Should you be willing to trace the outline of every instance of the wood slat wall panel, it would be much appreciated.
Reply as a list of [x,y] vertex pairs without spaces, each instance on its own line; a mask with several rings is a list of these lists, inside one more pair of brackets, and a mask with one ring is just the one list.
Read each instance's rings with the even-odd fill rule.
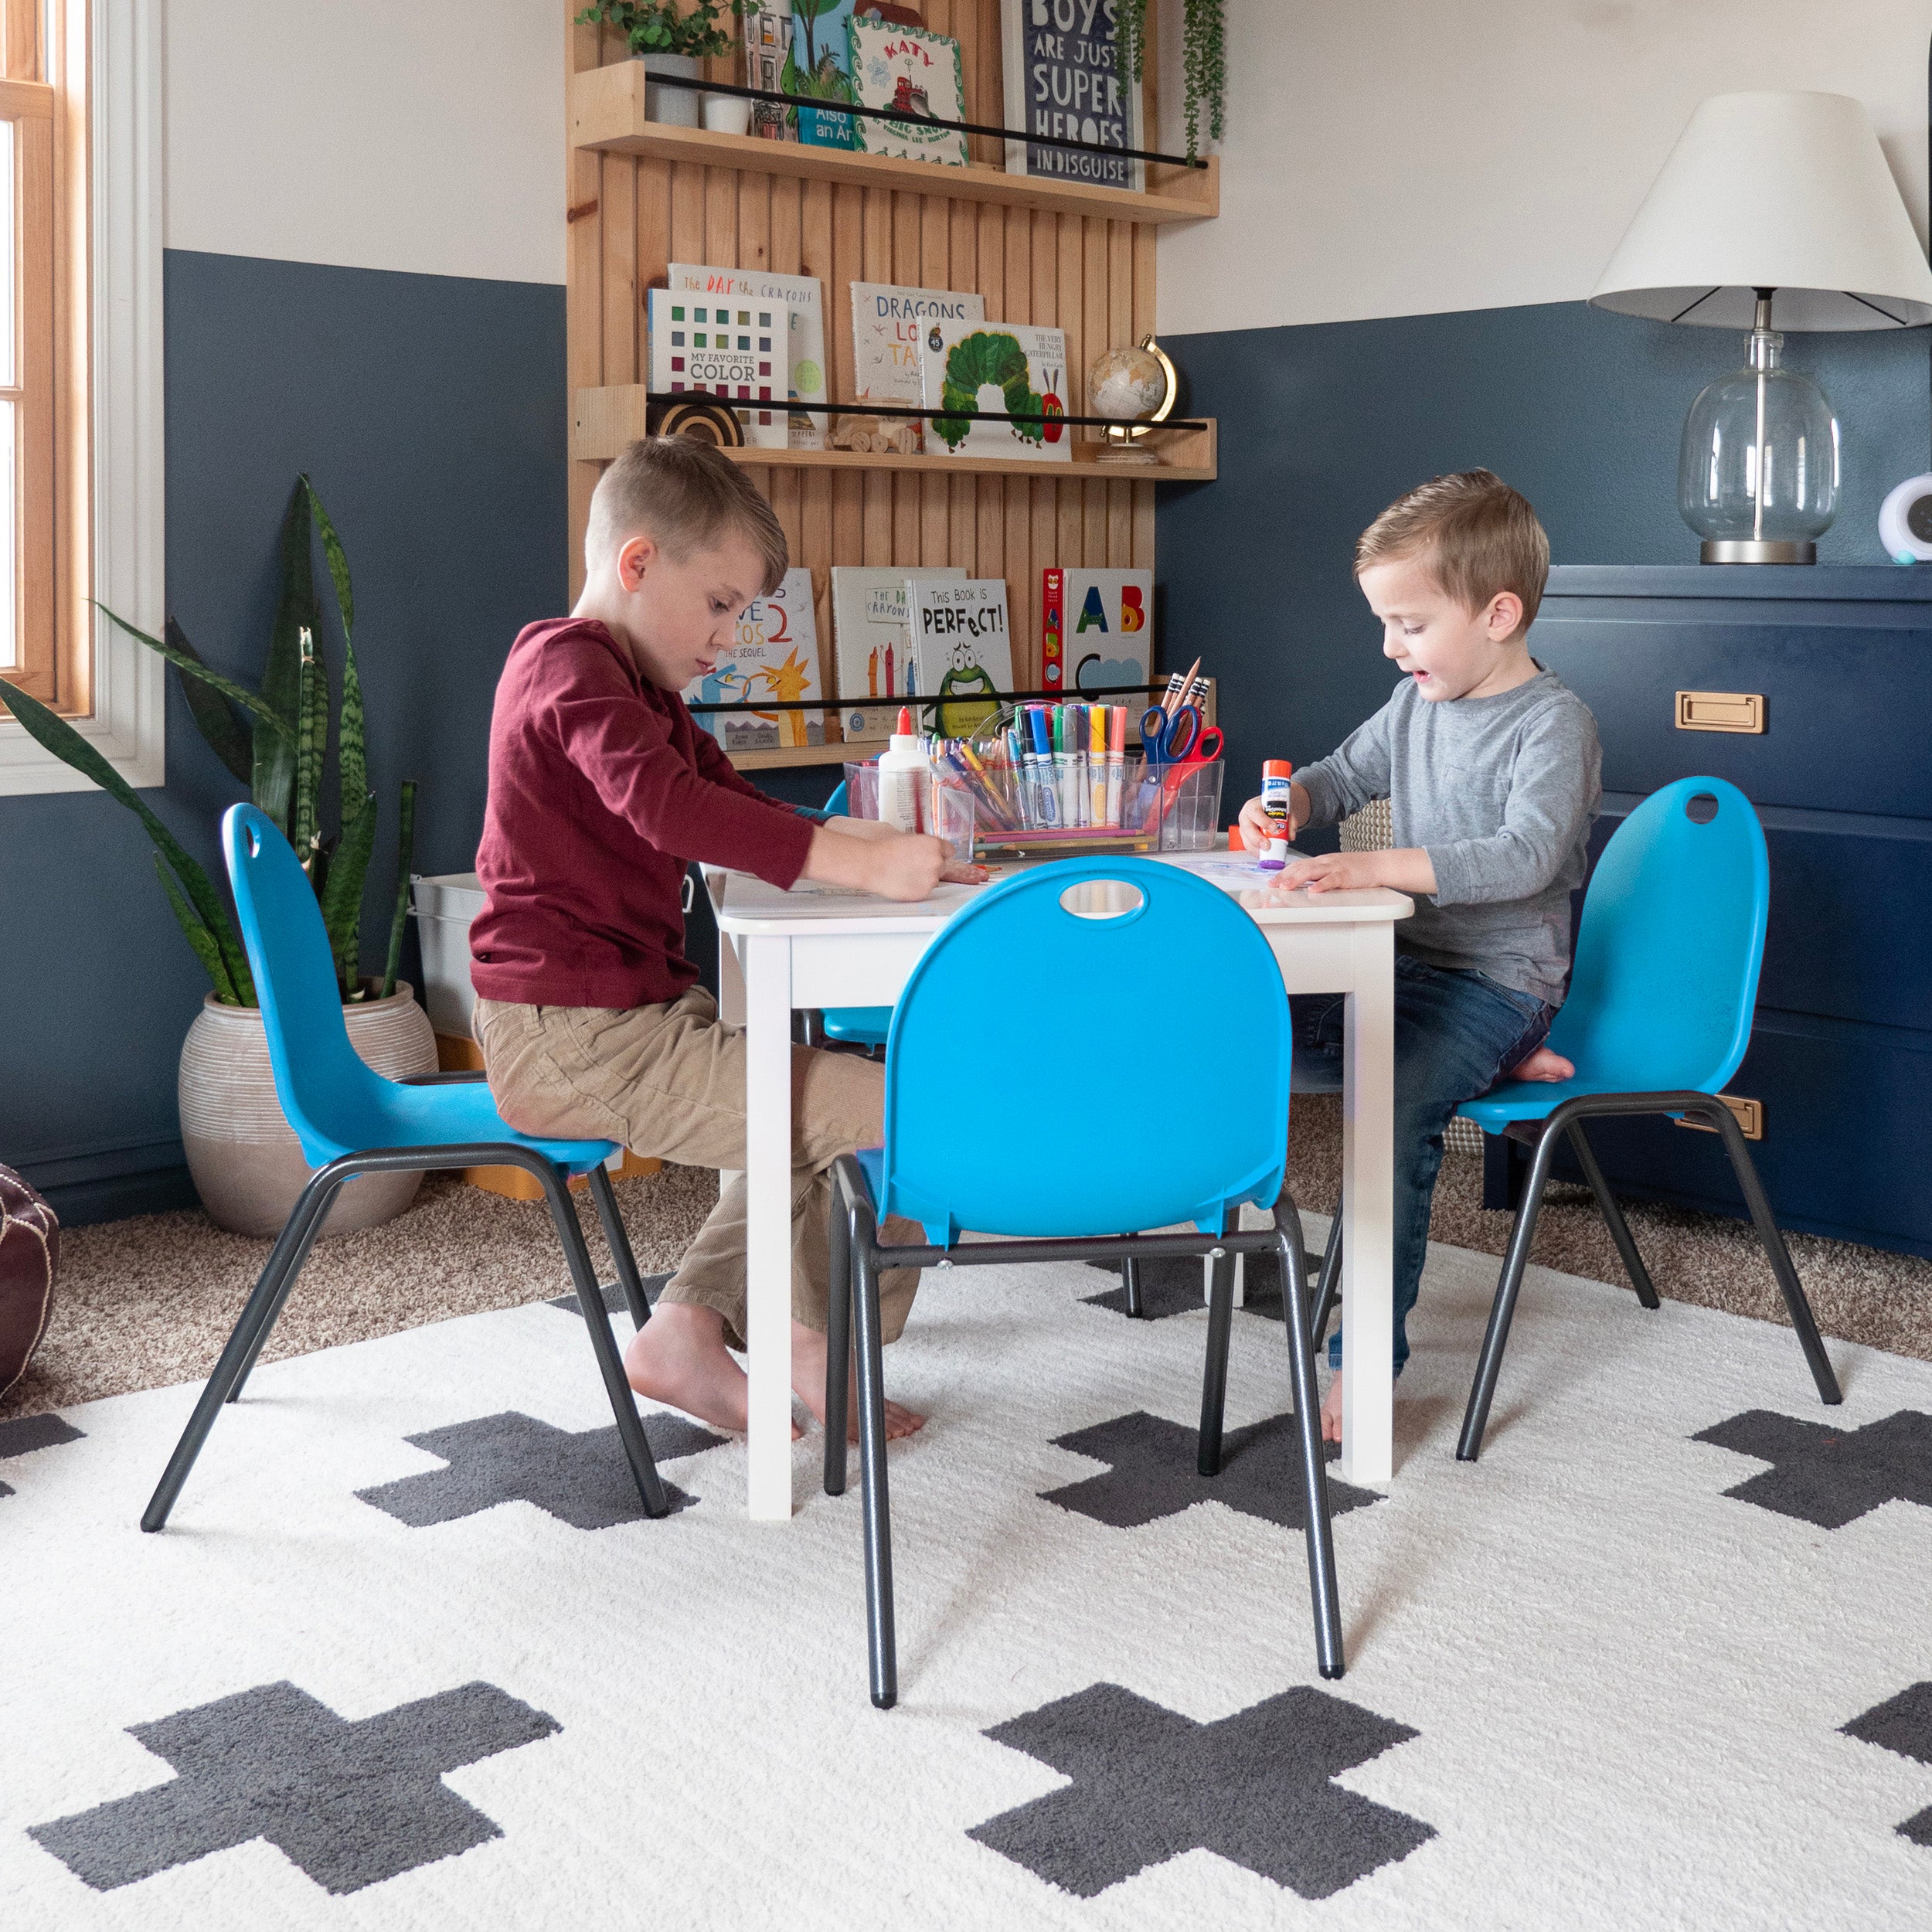
[[[570,225],[568,368],[573,388],[648,382],[642,297],[675,259],[815,275],[823,286],[828,385],[834,396],[850,394],[854,379],[849,283],[897,281],[983,292],[989,319],[1060,326],[1068,336],[1067,410],[1085,410],[1087,368],[1102,349],[1137,342],[1154,328],[1155,257],[1152,227],[1003,205],[573,150],[569,158],[569,201],[583,211]],[[829,679],[835,665],[828,567],[834,563],[952,565],[1009,583],[1015,679],[1030,689],[1040,679],[1040,570],[1048,564],[1153,565],[1155,494],[1151,481],[1072,475],[1044,468],[1036,478],[753,468],[746,471],[772,502],[797,561],[811,568],[823,664]],[[1005,117],[999,0],[926,0],[928,25],[962,39],[966,117],[993,122]],[[579,70],[625,57],[621,41],[607,29],[569,27],[566,66]],[[581,534],[599,464],[571,464],[572,594],[580,587]],[[1002,143],[973,136],[968,148],[975,162],[1000,166]],[[735,63],[709,63],[712,78],[733,78]]]

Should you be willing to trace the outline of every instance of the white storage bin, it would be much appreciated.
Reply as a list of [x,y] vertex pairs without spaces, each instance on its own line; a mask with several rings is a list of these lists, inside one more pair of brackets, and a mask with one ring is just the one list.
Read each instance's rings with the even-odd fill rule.
[[485,905],[485,895],[475,872],[434,876],[412,875],[413,910],[417,921],[423,967],[423,999],[435,1033],[461,1038],[470,1038],[474,995],[471,978],[470,924]]

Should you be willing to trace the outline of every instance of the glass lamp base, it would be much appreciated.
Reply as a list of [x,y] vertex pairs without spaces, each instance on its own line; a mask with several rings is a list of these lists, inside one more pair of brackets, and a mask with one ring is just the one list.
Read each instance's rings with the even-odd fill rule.
[[1810,565],[1816,563],[1816,545],[1811,539],[1706,539],[1701,545],[1701,561],[1706,564],[1761,564]]

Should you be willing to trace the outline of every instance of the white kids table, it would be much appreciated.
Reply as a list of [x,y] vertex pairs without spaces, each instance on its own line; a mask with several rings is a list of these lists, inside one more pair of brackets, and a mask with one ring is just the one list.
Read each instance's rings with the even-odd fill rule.
[[[747,1041],[748,1512],[754,1520],[784,1520],[793,1513],[790,1379],[792,1013],[794,1009],[894,1004],[919,957],[950,917],[988,886],[942,886],[931,900],[912,905],[805,886],[787,893],[744,873],[707,872],[720,934],[720,1018],[744,1027]],[[1311,894],[1261,888],[1238,855],[1222,852],[1170,859],[1207,877],[1241,901],[1266,934],[1289,992],[1344,993],[1343,1296],[1346,1314],[1342,1478],[1359,1486],[1386,1485],[1392,1475],[1392,1122],[1394,924],[1414,910],[1405,894],[1381,889]]]

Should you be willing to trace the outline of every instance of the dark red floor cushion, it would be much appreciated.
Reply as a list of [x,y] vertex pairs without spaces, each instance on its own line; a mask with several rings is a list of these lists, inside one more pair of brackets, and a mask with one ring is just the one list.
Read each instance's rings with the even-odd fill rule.
[[43,1334],[52,1309],[59,1253],[59,1224],[50,1206],[14,1171],[0,1165],[0,1395],[4,1395],[23,1372]]

